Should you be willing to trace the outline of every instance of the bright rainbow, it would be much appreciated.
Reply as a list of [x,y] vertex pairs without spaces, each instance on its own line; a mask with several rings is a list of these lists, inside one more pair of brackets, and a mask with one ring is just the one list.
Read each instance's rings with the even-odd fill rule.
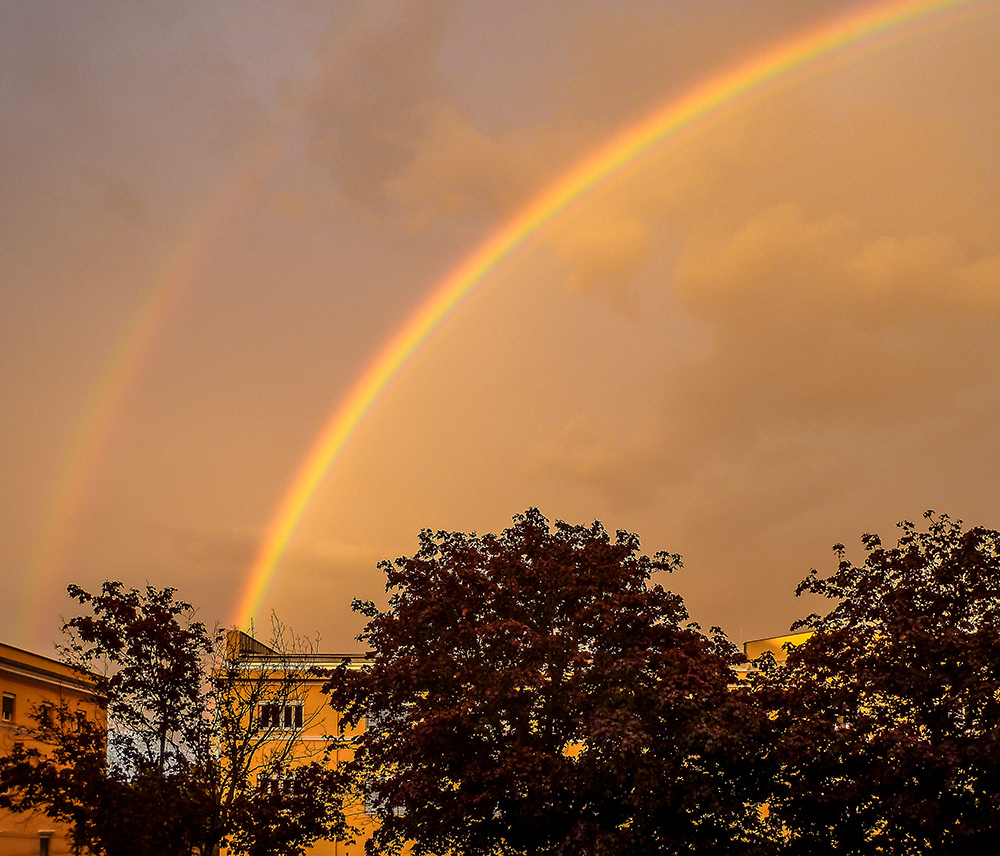
[[722,74],[715,76],[654,111],[646,118],[618,134],[579,163],[497,231],[438,286],[410,320],[393,336],[330,418],[285,493],[265,533],[232,617],[235,624],[243,627],[256,614],[299,523],[331,465],[374,404],[440,324],[484,279],[554,218],[599,183],[612,176],[652,148],[702,120],[715,115],[726,105],[734,105],[800,70],[810,68],[825,58],[834,59],[851,48],[873,50],[890,41],[922,32],[924,25],[943,23],[987,7],[989,0],[895,0],[853,12],[783,43]]

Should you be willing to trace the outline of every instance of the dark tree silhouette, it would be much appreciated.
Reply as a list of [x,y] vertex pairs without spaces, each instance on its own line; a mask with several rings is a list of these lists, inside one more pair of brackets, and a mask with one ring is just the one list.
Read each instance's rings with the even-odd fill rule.
[[[132,590],[108,581],[97,595],[71,585],[69,594],[90,610],[63,626],[69,640],[61,650],[63,660],[89,679],[101,701],[97,721],[79,720],[67,710],[35,709],[31,744],[20,740],[0,762],[0,806],[19,812],[39,809],[69,825],[73,848],[107,856],[209,856],[223,843],[232,854],[299,854],[316,838],[347,834],[341,807],[341,773],[296,750],[296,738],[308,721],[290,730],[261,727],[254,717],[261,704],[283,704],[298,693],[306,677],[300,656],[304,642],[277,623],[269,665],[244,669],[240,651],[227,644],[227,634],[209,634],[188,603],[176,599],[173,588]],[[262,774],[283,779],[281,788],[260,788]]]
[[415,853],[506,854],[600,854],[737,853],[752,840],[758,815],[750,797],[755,720],[744,694],[729,692],[737,652],[719,631],[707,638],[691,625],[680,597],[650,582],[651,574],[681,566],[675,554],[641,555],[637,536],[619,530],[613,542],[599,523],[586,527],[550,522],[533,508],[498,536],[422,531],[415,556],[381,563],[391,595],[385,613],[370,602],[355,602],[355,608],[370,620],[359,638],[372,648],[370,670],[339,669],[326,687],[346,726],[368,723],[358,742],[352,770],[380,824],[369,841],[369,853],[388,852],[411,840]]
[[963,529],[960,522],[928,512],[926,532],[905,521],[896,547],[885,547],[877,535],[864,535],[865,563],[856,566],[846,559],[843,545],[835,546],[840,567],[825,579],[814,570],[797,589],[832,599],[837,604],[825,616],[813,615],[795,625],[816,631],[807,642],[790,650],[785,664],[766,668],[758,681],[759,696],[773,717],[774,732],[769,757],[775,771],[768,818],[784,836],[785,851],[795,854],[959,854],[995,852],[1000,844],[1000,532],[982,528]]

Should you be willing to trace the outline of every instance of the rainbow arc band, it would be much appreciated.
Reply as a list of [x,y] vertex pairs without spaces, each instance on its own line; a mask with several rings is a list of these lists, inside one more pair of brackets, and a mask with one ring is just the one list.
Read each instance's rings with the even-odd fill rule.
[[257,613],[299,524],[331,466],[371,409],[441,324],[506,260],[555,218],[595,186],[617,174],[653,148],[721,110],[775,87],[777,83],[856,49],[868,52],[974,15],[989,4],[983,0],[937,0],[933,2],[906,2],[876,3],[790,39],[694,87],[616,135],[569,170],[492,235],[439,284],[411,318],[395,333],[330,417],[283,496],[267,528],[232,615],[233,623],[242,627]]
[[559,178],[491,236],[438,285],[413,316],[393,336],[332,415],[289,485],[266,531],[233,614],[234,623],[241,627],[258,611],[298,525],[325,476],[366,415],[440,325],[482,283],[547,224],[600,183],[612,177],[646,153],[699,122],[716,115],[726,106],[738,107],[753,95],[773,91],[781,81],[793,82],[795,73],[820,68],[823,60],[850,59],[854,48],[860,55],[970,17],[991,5],[983,0],[937,0],[933,2],[879,2],[830,21],[759,54],[744,63],[711,78],[653,111],[644,119],[617,134]]

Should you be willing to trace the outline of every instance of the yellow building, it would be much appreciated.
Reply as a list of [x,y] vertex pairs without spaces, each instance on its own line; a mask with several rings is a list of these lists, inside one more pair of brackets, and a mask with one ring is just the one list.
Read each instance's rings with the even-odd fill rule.
[[737,677],[742,680],[755,670],[754,661],[765,653],[770,653],[778,663],[784,662],[789,648],[799,645],[806,641],[812,634],[811,632],[797,633],[765,638],[744,642],[743,652],[748,661],[736,668]]
[[771,653],[777,662],[783,662],[787,657],[787,651],[789,647],[794,647],[803,643],[812,635],[811,631],[766,638],[744,642],[744,653],[748,660],[753,661],[765,653]]
[[[254,757],[249,767],[259,787],[281,788],[280,772],[275,769],[316,759],[330,745],[336,746],[329,759],[330,764],[338,764],[347,759],[351,734],[339,735],[339,713],[330,707],[321,689],[326,680],[323,673],[336,668],[346,661],[351,669],[362,669],[367,661],[363,655],[316,653],[310,650],[277,650],[240,631],[229,631],[226,662],[223,667],[239,685],[237,703],[247,711],[247,728],[251,733],[250,747]],[[313,856],[364,856],[364,840],[371,830],[371,822],[360,804],[345,807],[360,832],[357,841],[350,845],[339,841],[318,841],[306,851]]]
[[[37,711],[45,716],[65,709],[69,714],[71,723],[78,717],[86,717],[91,720],[103,715],[90,684],[75,670],[55,660],[0,643],[0,754],[9,753],[15,741],[44,748],[45,744],[37,730],[37,720],[32,714]],[[66,828],[39,812],[15,814],[0,811],[0,856],[63,856],[71,853],[66,836]]]

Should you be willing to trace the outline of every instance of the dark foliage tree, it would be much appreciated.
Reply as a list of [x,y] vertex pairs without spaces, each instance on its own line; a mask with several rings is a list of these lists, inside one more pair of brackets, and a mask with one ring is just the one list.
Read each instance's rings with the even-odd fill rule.
[[385,613],[368,601],[354,604],[369,620],[360,638],[374,651],[370,670],[338,669],[326,688],[346,727],[368,722],[357,742],[353,770],[380,824],[369,842],[369,853],[388,852],[412,840],[415,853],[502,854],[603,854],[736,853],[750,845],[758,813],[751,803],[755,717],[744,694],[729,692],[737,652],[718,631],[708,638],[691,625],[680,597],[650,582],[651,574],[680,567],[679,557],[659,552],[653,559],[640,553],[638,537],[620,530],[613,542],[598,522],[589,527],[550,523],[533,508],[498,536],[422,531],[416,555],[381,564],[391,595]]
[[[182,856],[214,853],[223,842],[234,855],[299,854],[315,839],[346,832],[340,805],[341,773],[296,751],[297,738],[308,721],[288,730],[262,726],[254,717],[261,704],[283,704],[300,693],[308,668],[300,663],[304,643],[276,623],[277,639],[266,667],[243,668],[241,651],[227,646],[227,635],[208,633],[190,605],[175,598],[174,589],[125,590],[119,582],[107,582],[98,595],[71,585],[69,594],[90,610],[65,624],[68,642],[62,649],[63,659],[91,682],[99,702],[97,720],[79,720],[66,709],[37,708],[33,713],[36,727],[0,761],[0,774],[5,786],[0,805],[15,811],[40,810],[69,825],[74,849],[109,856]],[[266,771],[269,781],[281,780],[282,788],[262,788],[259,782]]]
[[960,523],[928,512],[926,532],[905,521],[896,547],[885,547],[877,535],[864,535],[865,563],[856,566],[846,559],[842,544],[835,547],[840,560],[838,570],[824,579],[814,569],[798,589],[837,601],[825,616],[813,615],[795,625],[816,631],[807,642],[790,650],[785,664],[763,670],[758,695],[772,714],[774,730],[769,761],[774,764],[775,778],[770,800],[770,820],[784,833],[786,852],[797,854],[960,854],[995,852],[1000,848],[1000,533],[980,527],[964,530]]
[[11,752],[0,760],[0,775],[6,788],[0,793],[0,806],[17,812],[43,809],[48,815],[69,825],[69,842],[75,852],[87,852],[117,856],[191,853],[190,824],[185,822],[186,803],[174,782],[153,764],[139,765],[126,777],[107,763],[105,718],[102,712],[96,720],[79,718],[65,706],[57,708],[36,708],[31,714],[37,725],[30,734],[31,742],[16,741]]
[[175,599],[175,589],[125,590],[119,582],[106,582],[100,594],[92,594],[73,584],[67,589],[71,597],[89,609],[91,613],[71,618],[63,627],[69,641],[60,648],[63,661],[92,678],[97,692],[106,702],[108,733],[108,753],[114,765],[127,775],[150,766],[161,772],[184,766],[190,758],[190,748],[199,742],[205,719],[204,664],[214,645],[202,622],[193,621],[194,611],[190,604]]

